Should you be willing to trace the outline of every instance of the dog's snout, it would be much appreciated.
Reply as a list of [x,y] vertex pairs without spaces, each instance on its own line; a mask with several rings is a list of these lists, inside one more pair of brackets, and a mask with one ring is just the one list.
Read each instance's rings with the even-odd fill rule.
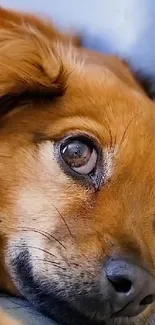
[[137,265],[129,263],[124,260],[111,260],[107,263],[105,272],[106,276],[107,290],[108,291],[109,303],[112,309],[113,314],[121,316],[129,316],[127,317],[135,316],[142,312],[145,308],[155,300],[155,281],[152,275],[145,270],[141,267]]

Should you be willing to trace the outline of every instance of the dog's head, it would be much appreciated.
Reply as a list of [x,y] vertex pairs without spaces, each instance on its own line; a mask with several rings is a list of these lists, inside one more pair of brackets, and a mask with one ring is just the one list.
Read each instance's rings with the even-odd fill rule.
[[0,10],[0,224],[1,288],[13,293],[18,292],[30,300],[43,311],[53,316],[64,324],[140,325],[148,323],[153,311],[153,303],[155,295],[155,106],[125,64],[115,57],[106,57],[72,46],[65,35],[60,35],[48,24],[30,16]]

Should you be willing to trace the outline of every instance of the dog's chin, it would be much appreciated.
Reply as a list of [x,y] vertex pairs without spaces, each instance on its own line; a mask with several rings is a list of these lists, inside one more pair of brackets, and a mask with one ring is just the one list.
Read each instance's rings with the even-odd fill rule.
[[65,297],[65,290],[56,289],[56,287],[54,283],[41,276],[34,277],[32,268],[30,260],[30,256],[28,250],[24,249],[11,259],[10,263],[10,271],[15,283],[22,295],[26,298],[38,309],[42,312],[56,321],[62,325],[123,325],[152,325],[151,321],[144,319],[141,315],[136,317],[132,317],[130,318],[110,316],[110,308],[104,307],[104,304],[100,301],[80,295],[78,298],[75,290],[75,302],[72,294],[72,298],[68,297]]

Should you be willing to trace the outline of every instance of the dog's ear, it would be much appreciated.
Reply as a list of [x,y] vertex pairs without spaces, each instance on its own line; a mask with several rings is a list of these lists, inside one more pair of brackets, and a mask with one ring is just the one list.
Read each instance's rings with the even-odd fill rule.
[[14,103],[25,96],[30,97],[36,96],[37,99],[40,96],[54,96],[63,94],[66,86],[66,73],[60,58],[57,52],[57,40],[63,43],[63,39],[51,28],[51,33],[54,38],[47,36],[47,30],[45,28],[44,23],[30,16],[24,16],[23,21],[15,12],[15,14],[7,12],[1,9],[0,12],[0,114],[7,112]]
[[74,34],[60,31],[52,24],[51,19],[50,19],[46,17],[38,17],[32,14],[28,13],[20,12],[12,10],[8,10],[1,7],[0,8],[0,28],[10,29],[12,30],[18,26],[21,26],[28,25],[37,30],[43,34],[48,38],[52,40],[56,38],[57,38],[62,41],[67,43],[69,42],[76,46],[81,46],[81,39],[80,35],[75,35],[75,32]]

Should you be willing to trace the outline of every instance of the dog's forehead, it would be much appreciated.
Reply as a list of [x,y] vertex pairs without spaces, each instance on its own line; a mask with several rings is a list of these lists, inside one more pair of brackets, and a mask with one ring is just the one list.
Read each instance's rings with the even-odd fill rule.
[[[140,92],[144,93],[141,87],[138,83],[136,79],[134,74],[126,63],[121,59],[117,56],[113,55],[108,55],[90,50],[85,48],[76,48],[72,46],[66,45],[66,46],[60,42],[56,42],[55,45],[56,51],[62,62],[70,71],[76,72],[78,76],[84,72],[88,74],[86,75],[87,80],[92,79],[91,82],[94,80],[100,80],[106,82],[113,82],[118,83],[118,78],[120,80],[129,87],[136,89]],[[92,78],[91,78],[89,74],[92,74]]]
[[16,133],[21,132],[24,124],[25,135],[30,132],[34,132],[35,130],[44,131],[52,136],[56,133],[60,136],[66,132],[75,130],[86,131],[95,135],[101,139],[105,139],[106,135],[110,132],[119,139],[129,123],[130,129],[133,130],[136,136],[140,127],[141,132],[152,135],[152,125],[155,118],[154,105],[148,98],[132,86],[127,84],[112,71],[105,66],[100,67],[96,65],[85,65],[82,61],[70,62],[70,72],[66,89],[63,95],[56,98],[50,101],[29,103],[24,107],[18,108],[12,111],[7,119],[6,129],[10,129]]
[[[154,106],[137,84],[129,70],[118,58],[91,53],[87,50],[77,49],[72,46],[65,45],[58,41],[53,43],[54,51],[54,55],[59,58],[63,68],[62,72],[68,76],[64,79],[66,83],[64,92],[60,96],[54,95],[50,101],[45,97],[39,101],[34,98],[32,102],[27,102],[25,106],[17,107],[6,117],[7,121],[3,128],[6,132],[17,134],[24,138],[28,134],[38,132],[44,132],[52,137],[58,134],[58,138],[62,137],[67,132],[79,130],[88,132],[96,136],[104,144],[110,142],[111,133],[119,142],[126,128],[133,131],[133,135],[137,136],[140,129],[142,133],[149,134],[149,137],[153,137],[152,132],[152,124],[155,118]],[[51,60],[46,67],[52,66],[52,55],[49,51],[48,60]],[[56,64],[54,59],[53,64]]]

